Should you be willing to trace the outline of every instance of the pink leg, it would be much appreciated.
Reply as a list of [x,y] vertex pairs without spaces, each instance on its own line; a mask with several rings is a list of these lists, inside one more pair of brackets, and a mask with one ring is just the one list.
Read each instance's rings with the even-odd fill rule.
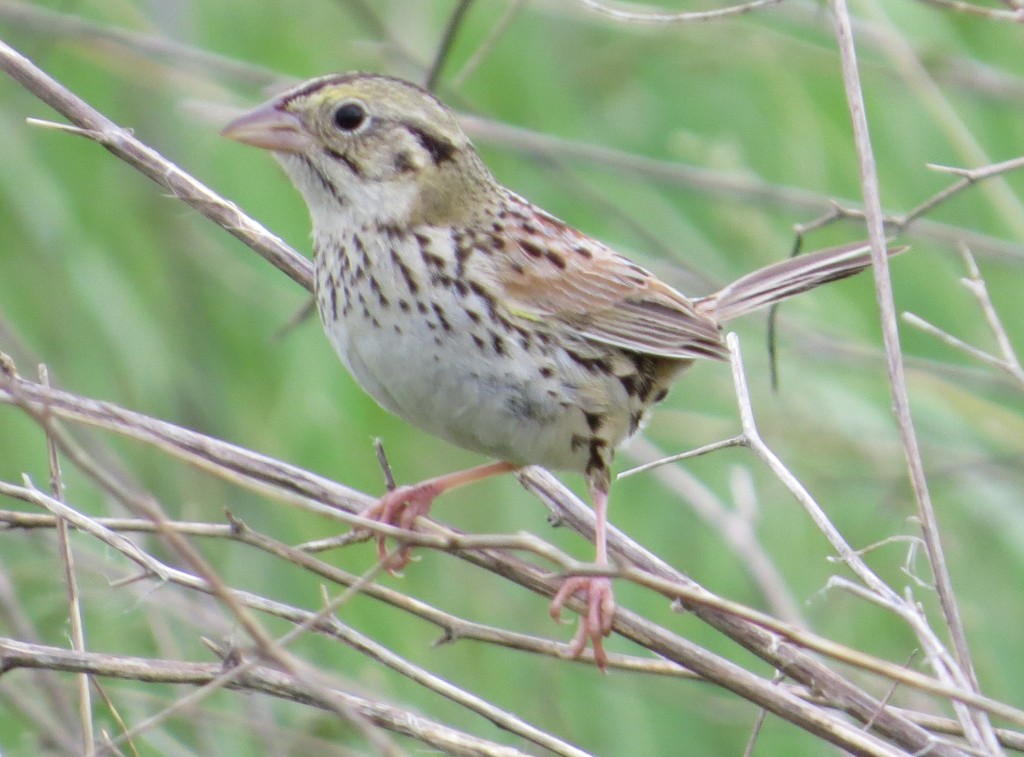
[[[399,487],[387,493],[376,503],[363,512],[363,516],[385,524],[414,531],[416,518],[427,514],[434,499],[445,492],[489,477],[516,470],[520,467],[504,461],[500,461],[440,476],[416,484]],[[411,561],[411,546],[404,545],[389,563],[386,569],[392,573],[398,572]],[[383,535],[376,536],[379,558],[383,561],[389,556]]]
[[[607,657],[603,649],[602,639],[610,633],[615,610],[615,602],[610,578],[599,576],[576,576],[566,579],[552,600],[549,612],[556,621],[560,620],[562,608],[566,600],[578,592],[582,592],[587,604],[586,612],[580,616],[577,631],[570,644],[570,656],[579,658],[589,641],[593,647],[595,660],[602,671],[606,671]],[[595,516],[596,563],[603,566],[609,565],[606,534],[608,494],[607,487],[599,484],[590,486]]]

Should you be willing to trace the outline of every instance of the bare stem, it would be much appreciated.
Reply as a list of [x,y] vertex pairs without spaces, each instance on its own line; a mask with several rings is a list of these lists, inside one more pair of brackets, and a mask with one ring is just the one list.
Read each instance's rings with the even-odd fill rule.
[[[919,447],[910,411],[886,246],[885,231],[877,173],[859,74],[851,21],[845,0],[832,0],[836,36],[839,48],[843,80],[853,127],[855,145],[860,166],[866,220],[872,251],[874,276],[894,412],[903,446],[929,562],[935,579],[938,596],[961,670],[950,671],[961,684],[977,690],[978,686],[955,594],[947,567],[937,521],[930,497]],[[980,748],[998,748],[988,719],[980,715],[976,722],[980,732],[969,721],[968,713],[961,711],[961,719],[973,745]]]

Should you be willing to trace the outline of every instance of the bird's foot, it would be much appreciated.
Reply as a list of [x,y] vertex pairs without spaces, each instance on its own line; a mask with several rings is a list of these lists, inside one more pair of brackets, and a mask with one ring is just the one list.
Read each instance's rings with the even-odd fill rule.
[[576,593],[581,592],[586,600],[586,611],[580,615],[577,630],[569,646],[569,656],[577,658],[582,654],[589,641],[593,649],[595,661],[602,672],[606,672],[607,658],[602,641],[610,633],[616,606],[610,578],[601,576],[576,576],[566,579],[552,600],[549,611],[552,618],[560,622],[562,608],[565,602]]
[[[417,518],[427,514],[434,499],[444,492],[496,475],[517,470],[520,466],[504,461],[498,461],[473,468],[446,474],[412,485],[394,488],[362,513],[363,517],[388,525],[414,531]],[[401,543],[396,554],[389,554],[386,545],[386,536],[379,533],[376,537],[379,558],[388,572],[395,575],[411,562],[412,545]]]
[[[390,491],[363,512],[362,516],[380,523],[408,530],[414,530],[417,518],[428,513],[433,501],[443,490],[432,481],[419,484],[398,487]],[[387,536],[377,533],[376,538],[378,555],[386,570],[393,575],[399,574],[412,560],[412,545],[402,543],[395,554],[389,554],[386,544]]]

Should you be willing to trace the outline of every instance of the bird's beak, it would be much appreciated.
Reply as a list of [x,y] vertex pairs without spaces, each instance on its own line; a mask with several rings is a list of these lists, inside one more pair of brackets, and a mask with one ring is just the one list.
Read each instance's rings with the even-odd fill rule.
[[297,153],[307,151],[311,140],[298,117],[280,109],[275,101],[261,106],[233,120],[221,130],[221,135],[245,144],[277,152]]

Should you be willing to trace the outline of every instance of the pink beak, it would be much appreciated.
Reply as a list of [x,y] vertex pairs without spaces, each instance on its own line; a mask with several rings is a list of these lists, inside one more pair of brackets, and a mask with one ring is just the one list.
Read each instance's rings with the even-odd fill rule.
[[280,110],[274,101],[261,106],[235,119],[222,129],[221,135],[245,144],[277,152],[288,152],[295,153],[308,151],[311,143],[311,139],[298,118],[290,113]]

